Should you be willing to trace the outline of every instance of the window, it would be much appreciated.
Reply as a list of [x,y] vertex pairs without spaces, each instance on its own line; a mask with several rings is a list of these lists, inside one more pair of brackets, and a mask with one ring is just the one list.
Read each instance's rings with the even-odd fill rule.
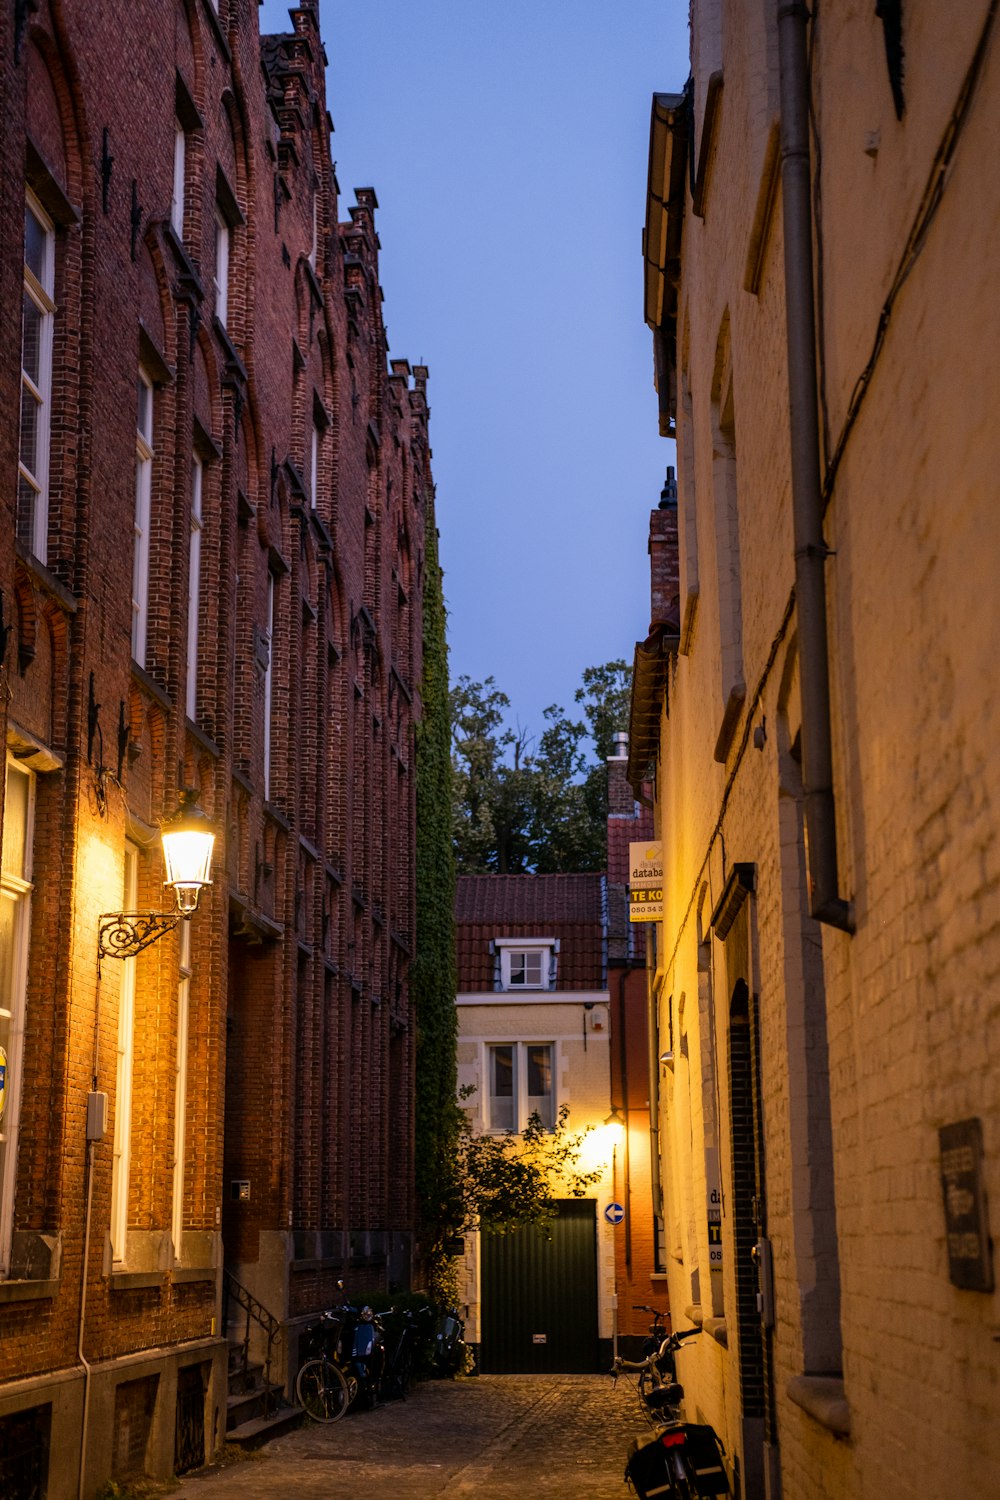
[[[128,1190],[130,1163],[136,974],[136,959],[132,957],[121,961],[121,975],[117,1053],[110,1237],[113,1262],[120,1264],[125,1260],[126,1239],[128,1216]],[[135,911],[138,903],[138,849],[127,843],[125,852],[124,905],[125,911]]]
[[203,486],[203,464],[195,454],[192,460],[192,487],[189,550],[187,657],[186,702],[186,714],[193,722],[196,718],[199,633],[201,544],[203,527],[202,492]]
[[141,368],[137,382],[137,425],[132,603],[132,657],[141,666],[146,666],[146,642],[148,615],[148,594],[153,447],[153,389],[151,380]]
[[12,1228],[24,1035],[24,1017],[30,911],[34,797],[33,775],[8,758],[7,764],[0,883],[0,1274],[8,1271]]
[[516,1042],[488,1046],[489,1091],[489,1113],[488,1128],[494,1131],[521,1130],[526,1126],[532,1114],[537,1114],[544,1129],[554,1129],[555,1111],[553,1080],[553,1059],[554,1047],[552,1043]]
[[506,990],[548,990],[553,987],[555,976],[554,953],[558,951],[558,944],[551,938],[532,940],[515,938],[495,940],[495,948],[499,955],[499,988]]
[[188,1039],[189,1025],[191,962],[190,920],[180,922],[180,935],[175,1098],[174,1146],[172,1205],[172,1239],[175,1258],[181,1258],[183,1224],[186,1133]]
[[225,327],[228,320],[228,298],[230,247],[230,227],[220,208],[217,204],[215,211],[215,264],[214,285],[216,302],[215,313],[220,323]]
[[266,624],[264,643],[267,655],[264,677],[263,767],[265,800],[270,798],[272,679],[274,607],[275,597],[275,579],[273,573],[268,571],[267,583]]
[[318,425],[314,419],[311,431],[309,482],[310,505],[313,510],[317,505],[319,477],[319,467],[321,435]]
[[55,236],[53,226],[38,201],[29,193],[26,200],[25,217],[22,325],[22,361],[17,511],[17,538],[44,563],[47,559],[48,493],[53,332],[55,311],[54,292]]
[[170,222],[179,240],[183,240],[184,232],[185,184],[186,166],[186,134],[181,121],[175,118],[173,177]]

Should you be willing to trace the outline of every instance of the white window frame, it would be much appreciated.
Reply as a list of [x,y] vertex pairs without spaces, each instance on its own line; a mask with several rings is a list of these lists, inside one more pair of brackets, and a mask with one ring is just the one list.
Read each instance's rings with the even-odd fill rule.
[[271,763],[271,729],[273,662],[273,636],[275,593],[275,576],[268,568],[267,579],[266,620],[265,637],[268,655],[264,678],[263,765],[263,792],[265,800],[270,799]]
[[31,904],[35,792],[35,777],[8,754],[6,758],[6,776],[19,775],[27,778],[27,800],[23,857],[20,863],[20,872],[4,870],[0,878],[3,899],[15,902],[8,994],[0,993],[0,1012],[7,1023],[7,1054],[5,1084],[5,1104],[0,1129],[3,1151],[0,1157],[0,1277],[9,1274],[13,1226],[24,1045],[24,1033]]
[[[485,1043],[484,1072],[486,1083],[484,1098],[487,1113],[486,1128],[492,1133],[519,1132],[525,1128],[532,1112],[537,1111],[546,1130],[554,1130],[557,1113],[557,1046],[554,1041],[539,1039],[522,1040],[506,1039]],[[511,1098],[510,1123],[500,1118],[494,1102],[494,1055],[499,1048],[512,1049],[513,1090]],[[528,1051],[534,1048],[543,1048],[548,1051],[551,1089],[548,1095],[529,1095],[528,1090]],[[544,1107],[547,1100],[547,1113]]]
[[200,624],[201,569],[201,548],[204,523],[203,508],[204,465],[198,455],[193,453],[192,460],[191,505],[189,547],[186,698],[186,715],[192,722],[196,721]]
[[[121,960],[119,1002],[110,1231],[113,1264],[122,1265],[126,1259],[132,1119],[136,981],[136,958],[131,957]],[[139,851],[136,846],[126,843],[123,891],[123,910],[135,911],[138,904],[138,877]]]
[[[534,938],[512,937],[495,940],[495,946],[500,955],[500,984],[502,990],[516,992],[540,992],[549,991],[554,987],[553,964],[553,955],[558,952],[558,944],[554,938]],[[515,977],[519,968],[535,967],[534,960],[538,958],[539,976],[537,980],[517,980]],[[522,957],[527,961],[522,965],[517,961]]]
[[188,1046],[190,1010],[191,948],[190,919],[186,917],[179,925],[179,965],[176,1060],[175,1065],[175,1085],[174,1154],[172,1170],[172,1240],[175,1259],[182,1259],[186,1138],[186,1115],[188,1084]]
[[[154,423],[154,390],[152,381],[141,366],[138,371],[137,400],[136,460],[132,597],[132,620],[131,643],[133,659],[142,667],[146,667],[149,591],[149,569]],[[149,396],[146,404],[147,422],[142,426],[142,413],[139,407],[139,392],[143,387]]]
[[[35,470],[28,468],[19,451],[18,476],[18,491],[26,490],[33,493],[31,528],[22,528],[22,517],[18,513],[18,533],[41,563],[47,562],[47,553],[53,340],[56,305],[54,299],[55,264],[55,225],[30,190],[25,198],[25,219],[30,212],[44,232],[41,278],[24,261],[23,278],[23,293],[40,312],[38,380],[29,376],[23,364],[24,336],[22,312],[21,404],[30,399],[37,405]],[[30,529],[30,537],[21,533]]]
[[186,133],[179,119],[175,119],[172,195],[170,221],[178,239],[183,242],[184,233],[185,190],[186,176]]
[[215,314],[222,326],[227,328],[230,255],[230,227],[220,207],[217,203],[215,209],[215,267],[213,284],[215,292]]

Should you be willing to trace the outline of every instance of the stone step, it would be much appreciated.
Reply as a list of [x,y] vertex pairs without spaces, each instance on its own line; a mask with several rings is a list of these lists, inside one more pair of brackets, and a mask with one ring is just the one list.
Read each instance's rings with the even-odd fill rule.
[[264,1366],[259,1362],[249,1361],[244,1372],[242,1362],[230,1365],[228,1371],[228,1390],[231,1395],[239,1395],[252,1391],[262,1389],[264,1385]]
[[254,1417],[233,1428],[227,1428],[226,1441],[246,1448],[256,1448],[285,1433],[295,1429],[304,1419],[305,1414],[301,1408],[282,1404],[270,1418]]
[[[249,1391],[232,1393],[227,1398],[226,1408],[227,1412],[226,1421],[227,1432],[231,1429],[257,1417],[265,1414],[268,1403],[266,1388],[262,1385]],[[284,1404],[284,1396],[281,1386],[272,1385],[270,1403],[273,1410]]]

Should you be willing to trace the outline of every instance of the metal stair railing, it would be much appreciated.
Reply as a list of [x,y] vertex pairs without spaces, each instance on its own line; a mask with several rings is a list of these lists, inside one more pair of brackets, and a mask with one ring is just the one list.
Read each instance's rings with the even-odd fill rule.
[[264,1368],[265,1418],[270,1417],[277,1406],[270,1379],[273,1348],[276,1341],[281,1337],[282,1326],[279,1320],[242,1285],[229,1270],[224,1269],[223,1278],[224,1301],[223,1316],[223,1326],[228,1332],[230,1304],[234,1303],[246,1313],[241,1348],[242,1371],[244,1382],[248,1380],[251,1319],[264,1330],[267,1340]]

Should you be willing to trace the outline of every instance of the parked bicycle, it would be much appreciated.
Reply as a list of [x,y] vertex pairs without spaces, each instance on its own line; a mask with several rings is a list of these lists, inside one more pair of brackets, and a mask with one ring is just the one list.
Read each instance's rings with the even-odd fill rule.
[[295,1391],[298,1402],[312,1419],[321,1423],[331,1423],[343,1417],[357,1394],[357,1381],[342,1368],[339,1357],[341,1333],[344,1319],[332,1310],[322,1314],[319,1322],[307,1331],[307,1347],[311,1356],[302,1365],[297,1375]]
[[654,1314],[643,1360],[632,1362],[616,1357],[611,1371],[614,1380],[621,1374],[636,1374],[636,1388],[643,1413],[655,1433],[651,1440],[633,1443],[626,1463],[625,1478],[632,1483],[640,1500],[655,1496],[678,1500],[699,1500],[703,1497],[729,1496],[731,1492],[721,1457],[723,1445],[711,1425],[686,1422],[682,1417],[683,1387],[677,1380],[675,1356],[685,1340],[702,1332],[697,1328],[667,1334],[664,1325],[665,1314],[645,1305],[639,1309]]
[[430,1306],[415,1310],[392,1308],[381,1316],[385,1337],[385,1365],[381,1387],[383,1397],[405,1399],[414,1376],[416,1359],[422,1331],[433,1314]]
[[308,1414],[318,1422],[329,1423],[340,1419],[351,1406],[363,1403],[373,1407],[378,1400],[385,1358],[382,1324],[370,1306],[357,1307],[346,1302],[320,1315],[320,1320],[307,1331],[307,1347],[310,1356],[300,1368],[296,1381],[296,1397]]

